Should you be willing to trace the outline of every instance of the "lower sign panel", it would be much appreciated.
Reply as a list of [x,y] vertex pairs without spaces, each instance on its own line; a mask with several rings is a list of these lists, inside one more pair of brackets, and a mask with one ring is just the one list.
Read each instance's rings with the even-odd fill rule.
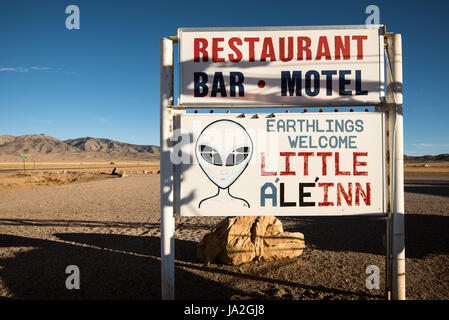
[[386,183],[384,114],[379,112],[352,113],[318,113],[255,115],[218,114],[214,115],[181,115],[181,131],[174,134],[179,142],[175,145],[171,160],[180,166],[179,184],[176,207],[182,216],[253,216],[257,215],[300,216],[386,215]]

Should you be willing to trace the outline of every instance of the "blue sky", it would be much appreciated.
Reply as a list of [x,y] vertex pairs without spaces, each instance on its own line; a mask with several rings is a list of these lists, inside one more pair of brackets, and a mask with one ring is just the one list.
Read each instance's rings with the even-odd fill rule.
[[[447,16],[449,2],[445,1],[298,1],[240,1],[236,2],[152,1],[101,1],[97,0],[81,1],[70,0],[42,1],[0,0],[0,134],[20,135],[34,133],[44,133],[63,139],[88,136],[108,138],[136,144],[159,144],[159,38],[176,34],[178,27],[285,26],[318,25],[349,25],[364,24],[366,18],[365,9],[370,3],[380,7],[380,23],[385,24],[389,30],[403,35],[405,153],[415,155],[449,153],[449,114],[447,98],[447,76],[449,72],[449,20]],[[80,30],[68,30],[65,26],[66,16],[65,9],[70,3],[80,7]]]

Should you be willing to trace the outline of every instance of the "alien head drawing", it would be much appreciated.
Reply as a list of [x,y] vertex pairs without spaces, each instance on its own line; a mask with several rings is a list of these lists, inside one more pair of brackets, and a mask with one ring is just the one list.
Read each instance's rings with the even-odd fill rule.
[[253,150],[253,144],[251,139],[244,127],[236,122],[229,120],[218,120],[210,124],[202,131],[197,140],[195,148],[195,152],[196,158],[201,168],[209,179],[218,187],[217,193],[210,197],[203,199],[199,204],[200,208],[219,206],[220,207],[224,206],[232,208],[250,207],[249,203],[245,200],[231,195],[229,188],[238,178],[246,168],[251,158]]

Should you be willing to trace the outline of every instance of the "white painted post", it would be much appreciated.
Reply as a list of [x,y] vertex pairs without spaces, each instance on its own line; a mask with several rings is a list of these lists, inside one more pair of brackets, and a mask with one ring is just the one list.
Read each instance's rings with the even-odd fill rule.
[[403,146],[403,101],[402,88],[403,84],[402,61],[402,43],[400,34],[394,34],[393,39],[393,47],[392,68],[393,74],[392,81],[392,85],[395,103],[395,126],[393,134],[394,143],[393,158],[393,192],[392,241],[392,298],[395,300],[405,300],[405,251],[404,204],[404,191]]
[[388,216],[386,220],[386,260],[385,267],[386,271],[385,284],[385,292],[387,300],[391,300],[392,294],[392,242],[392,217],[394,188],[393,185],[393,146],[394,141],[393,137],[395,116],[395,108],[392,84],[392,69],[390,57],[393,55],[392,51],[393,43],[392,41],[394,33],[387,33],[384,38],[387,45],[386,48],[386,58],[385,60],[387,65],[386,76],[386,90],[387,88],[386,100],[387,104],[382,108],[388,119],[387,124],[388,166],[388,187],[389,191],[388,204]]
[[173,129],[173,112],[171,108],[173,104],[173,40],[166,38],[162,38],[160,44],[160,200],[160,204],[161,220],[160,224],[161,236],[161,298],[164,300],[174,300],[174,273],[175,267],[174,258],[175,222],[173,208],[173,166],[170,159],[171,148],[169,144]]

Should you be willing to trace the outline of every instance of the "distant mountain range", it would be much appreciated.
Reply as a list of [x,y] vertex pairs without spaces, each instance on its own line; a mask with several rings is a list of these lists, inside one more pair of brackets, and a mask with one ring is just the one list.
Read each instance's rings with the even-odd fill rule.
[[[97,161],[105,160],[109,161],[120,160],[140,160],[155,161],[159,160],[160,154],[160,150],[159,146],[151,145],[139,145],[126,143],[103,138],[95,138],[89,137],[66,140],[62,141],[50,136],[43,134],[21,135],[20,136],[0,135],[0,161],[16,161],[22,156],[26,156],[30,159],[41,161],[69,161],[88,160]],[[404,156],[404,161],[408,163],[419,162],[449,162],[449,154],[442,154],[438,155],[414,156]]]
[[138,145],[121,142],[108,139],[87,137],[84,138],[70,139],[62,141],[50,136],[43,134],[33,135],[14,136],[6,135],[0,136],[0,161],[17,161],[19,157],[26,156],[30,159],[41,161],[70,161],[87,160],[98,161],[105,160],[109,161],[118,160],[137,160],[158,161],[160,153],[160,147],[153,145]]
[[415,156],[409,156],[405,155],[404,157],[404,161],[409,163],[418,162],[449,162],[449,154],[441,154],[439,155],[435,155]]

